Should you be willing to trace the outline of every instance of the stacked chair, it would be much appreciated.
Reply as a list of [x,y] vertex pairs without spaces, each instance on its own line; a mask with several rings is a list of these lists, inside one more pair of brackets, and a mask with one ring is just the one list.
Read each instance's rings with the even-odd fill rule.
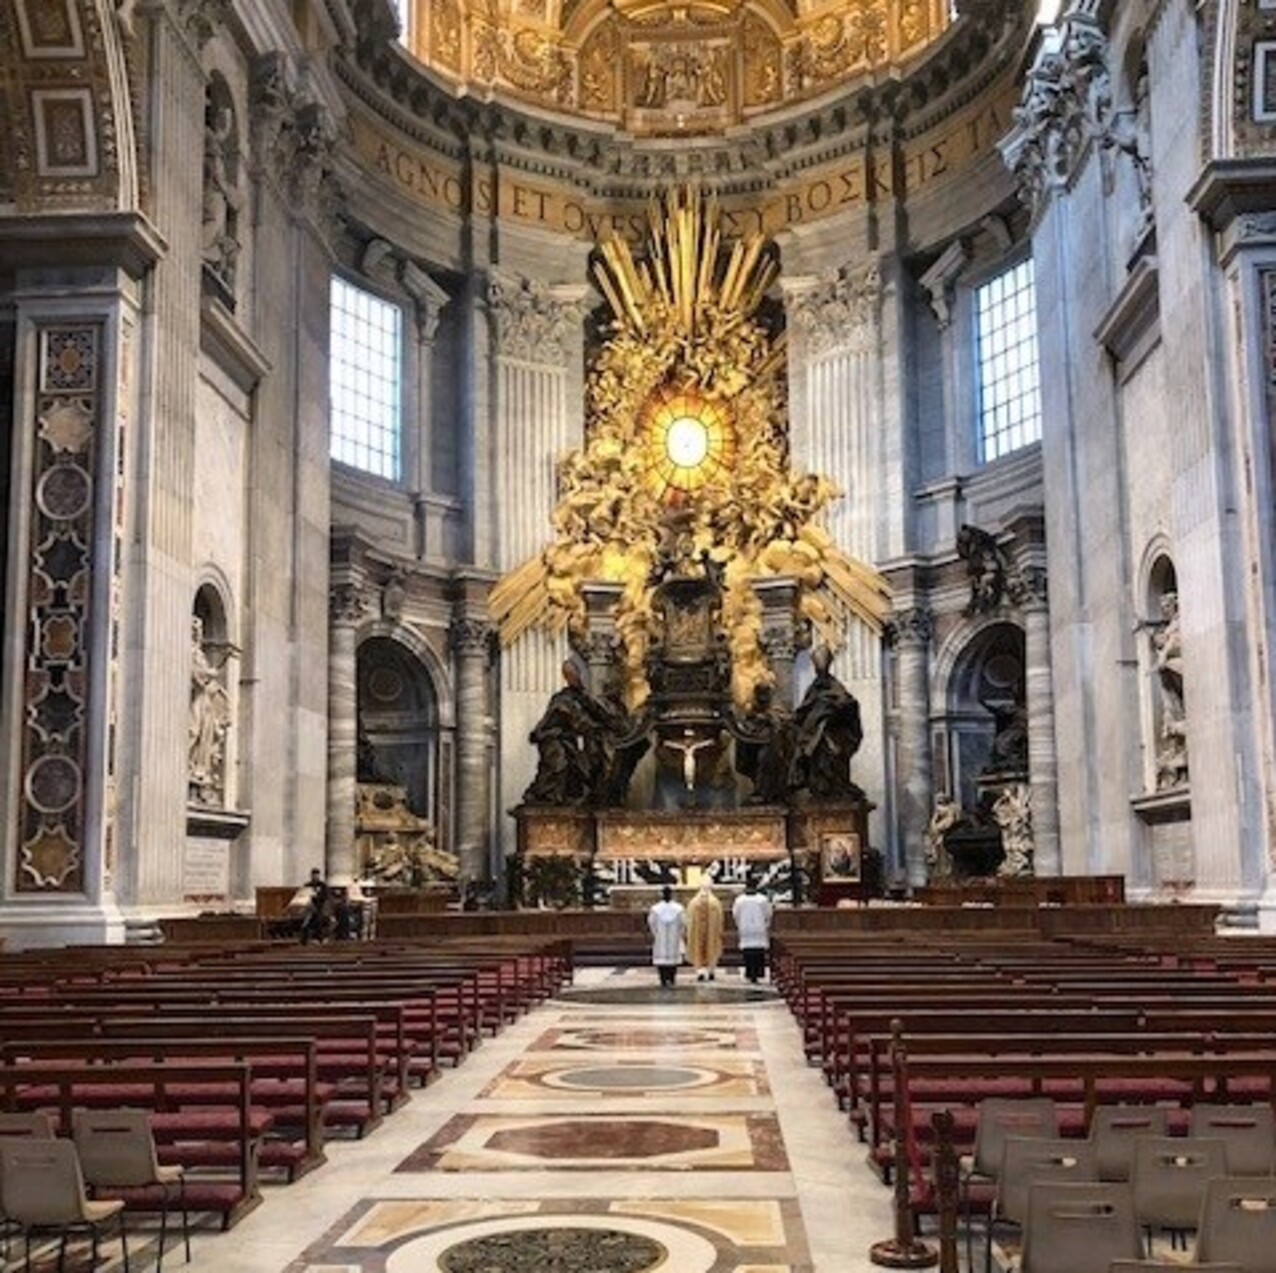
[[118,1200],[95,1200],[88,1196],[75,1145],[67,1139],[32,1137],[6,1137],[0,1141],[0,1200],[7,1223],[21,1231],[24,1239],[24,1269],[31,1273],[31,1239],[40,1233],[59,1236],[58,1270],[64,1269],[67,1245],[72,1235],[87,1233],[91,1243],[92,1267],[97,1267],[100,1232],[114,1225],[118,1231],[123,1257],[124,1273],[129,1273],[127,1237],[123,1219],[125,1203]]

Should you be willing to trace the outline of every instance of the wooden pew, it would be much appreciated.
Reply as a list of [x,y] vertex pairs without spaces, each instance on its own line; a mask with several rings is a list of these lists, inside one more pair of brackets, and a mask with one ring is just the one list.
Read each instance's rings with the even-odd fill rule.
[[[261,1197],[257,1179],[258,1153],[262,1138],[270,1126],[271,1116],[251,1105],[249,1065],[226,1061],[100,1065],[8,1061],[0,1066],[0,1105],[7,1111],[46,1109],[55,1115],[62,1133],[70,1135],[73,1109],[84,1104],[140,1107],[152,1111],[152,1124],[157,1142],[177,1145],[176,1159],[181,1162],[181,1144],[197,1142],[211,1134],[232,1140],[236,1148],[232,1183],[191,1178],[186,1187],[186,1197],[191,1210],[221,1213],[223,1230],[230,1227],[259,1204]],[[209,1094],[198,1104],[180,1104],[171,1094],[184,1086],[202,1089]]]
[[[269,1111],[274,1121],[271,1132],[293,1125],[301,1128],[301,1143],[267,1138],[260,1147],[259,1166],[283,1168],[289,1183],[324,1163],[324,1112],[336,1088],[319,1082],[315,1039],[272,1034],[251,1038],[219,1030],[216,1037],[169,1031],[166,1038],[158,1023],[145,1022],[137,1033],[116,1022],[107,1027],[111,1037],[69,1038],[70,1028],[46,1025],[17,1041],[0,1044],[0,1065],[34,1061],[62,1061],[80,1064],[162,1063],[179,1064],[191,1060],[226,1060],[250,1065],[250,1099],[253,1105]],[[204,1156],[205,1165],[225,1161],[225,1156],[212,1151]]]

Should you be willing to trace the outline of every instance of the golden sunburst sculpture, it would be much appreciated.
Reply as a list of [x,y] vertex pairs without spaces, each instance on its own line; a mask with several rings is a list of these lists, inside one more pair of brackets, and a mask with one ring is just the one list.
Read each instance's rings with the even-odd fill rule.
[[623,585],[615,622],[623,650],[627,700],[636,707],[648,694],[643,662],[655,628],[653,589],[674,555],[677,570],[720,570],[724,589],[723,621],[732,653],[732,695],[742,707],[750,702],[756,685],[771,678],[761,646],[761,608],[751,584],[761,577],[791,577],[798,585],[799,611],[835,649],[852,617],[880,632],[890,608],[890,589],[879,573],[841,553],[819,519],[837,489],[825,478],[791,471],[787,444],[783,336],[773,337],[756,315],[776,271],[760,234],[723,245],[716,202],[684,189],[650,210],[646,257],[636,260],[627,242],[613,236],[601,240],[595,277],[614,314],[609,333],[588,374],[586,444],[560,461],[560,501],[553,515],[555,542],[498,582],[489,604],[505,646],[536,625],[585,636],[584,585],[595,580]]

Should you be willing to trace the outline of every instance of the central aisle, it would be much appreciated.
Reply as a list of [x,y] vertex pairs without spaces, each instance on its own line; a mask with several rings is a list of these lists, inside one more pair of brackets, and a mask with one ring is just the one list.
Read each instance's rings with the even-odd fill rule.
[[685,982],[673,991],[656,991],[653,969],[579,971],[572,995],[542,1005],[414,1098],[363,1143],[331,1143],[328,1164],[289,1188],[267,1188],[265,1203],[228,1235],[199,1235],[192,1267],[197,1273],[545,1273],[576,1268],[607,1273],[852,1273],[869,1269],[867,1246],[891,1233],[890,1194],[871,1176],[858,1145],[816,1071],[804,1063],[797,1028],[782,1001],[748,996],[734,974],[705,989]]

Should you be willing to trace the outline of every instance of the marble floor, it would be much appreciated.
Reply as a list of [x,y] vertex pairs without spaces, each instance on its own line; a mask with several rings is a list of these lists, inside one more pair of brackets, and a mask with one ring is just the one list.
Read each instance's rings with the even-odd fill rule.
[[[192,1273],[786,1273],[852,1273],[869,1269],[868,1246],[891,1233],[890,1195],[865,1166],[864,1151],[840,1117],[817,1071],[804,1064],[798,1032],[785,1006],[771,996],[746,995],[732,973],[712,1000],[693,983],[656,992],[652,969],[579,971],[573,993],[536,1009],[422,1092],[363,1142],[332,1142],[327,1165],[290,1186],[267,1186],[264,1203],[229,1233],[196,1233]],[[182,1269],[180,1249],[170,1249],[165,1267]],[[133,1266],[153,1269],[153,1251]]]

